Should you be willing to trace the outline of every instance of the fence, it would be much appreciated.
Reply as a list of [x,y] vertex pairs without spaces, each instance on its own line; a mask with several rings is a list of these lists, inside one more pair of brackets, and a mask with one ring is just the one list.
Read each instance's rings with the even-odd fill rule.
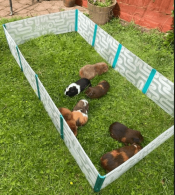
[[109,173],[103,176],[101,176],[81,146],[79,142],[67,124],[46,90],[37,75],[32,69],[25,59],[18,47],[18,45],[23,43],[32,38],[35,38],[45,34],[53,33],[58,34],[66,33],[74,31],[78,32],[112,67],[116,71],[117,71],[158,105],[166,112],[170,115],[174,117],[174,84],[162,75],[131,52],[103,30],[82,13],[77,10],[68,11],[39,16],[30,18],[8,23],[3,25],[4,30],[10,50],[21,70],[23,72],[31,86],[38,97],[42,102],[44,107],[66,145],[95,192],[97,192],[104,188],[141,160],[143,158],[169,138],[174,134],[174,125],[168,129],[146,146],[138,153],[121,165]]

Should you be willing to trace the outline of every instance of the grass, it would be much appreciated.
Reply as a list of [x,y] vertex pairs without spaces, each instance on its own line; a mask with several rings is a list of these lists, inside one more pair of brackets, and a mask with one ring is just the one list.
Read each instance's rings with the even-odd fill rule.
[[[42,104],[36,96],[14,59],[10,53],[2,28],[0,30],[0,66],[0,73],[1,71],[0,84],[1,88],[0,93],[0,149],[1,153],[0,160],[0,194],[4,195],[9,194],[37,194],[84,195],[94,194],[93,190],[70,153],[53,125]],[[107,95],[98,100],[92,100],[86,97],[84,93],[72,98],[65,97],[63,93],[66,86],[71,83],[79,79],[78,71],[83,65],[104,61],[84,39],[76,33],[70,33],[62,35],[48,35],[37,38],[19,46],[21,51],[32,68],[38,75],[57,107],[63,106],[72,109],[79,100],[85,97],[89,102],[90,106],[89,113],[89,122],[83,127],[79,128],[77,138],[97,169],[101,175],[106,174],[100,165],[99,160],[104,153],[122,146],[122,144],[113,140],[109,135],[108,129],[111,123],[117,121],[121,122],[131,128],[141,131],[145,139],[142,147],[146,145],[168,128],[173,125],[173,119],[126,80],[110,67],[108,72],[103,75],[96,77],[91,81],[93,86],[103,79],[107,80],[110,84],[110,90]],[[173,177],[174,147],[173,136],[163,144],[115,181],[97,194],[122,195],[145,195],[166,194],[170,195],[174,193]],[[173,70],[174,58],[171,48],[163,46],[163,34],[155,32],[145,33],[140,32],[133,24],[123,27],[116,18],[102,27],[123,45],[173,82],[174,80]],[[0,25],[10,21],[8,20],[1,20]]]

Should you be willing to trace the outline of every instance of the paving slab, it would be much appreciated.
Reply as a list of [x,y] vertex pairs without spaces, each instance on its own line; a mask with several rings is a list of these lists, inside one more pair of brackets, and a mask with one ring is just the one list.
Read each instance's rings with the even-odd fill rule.
[[89,13],[88,9],[80,6],[76,5],[73,7],[65,7],[63,3],[63,1],[57,0],[43,1],[45,0],[39,0],[39,2],[36,0],[11,0],[12,2],[13,13],[11,16],[10,5],[9,0],[0,0],[0,19],[3,18],[30,17],[52,13],[69,10],[76,9],[84,13]]

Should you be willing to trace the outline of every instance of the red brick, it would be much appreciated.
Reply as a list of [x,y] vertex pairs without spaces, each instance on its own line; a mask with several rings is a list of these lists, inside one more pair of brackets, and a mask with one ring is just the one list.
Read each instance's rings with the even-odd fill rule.
[[89,1],[85,0],[83,1],[82,2],[82,6],[84,7],[88,7],[88,2]]
[[168,18],[166,20],[161,22],[158,26],[158,28],[161,30],[159,31],[165,32],[171,30],[172,30],[172,25],[174,22],[173,18],[166,17]]
[[131,14],[132,15],[135,11],[137,7],[135,6],[129,5],[122,3],[118,5],[120,6],[119,7],[120,11],[124,12],[128,14]]
[[173,0],[167,0],[165,1],[166,0],[162,1],[161,6],[160,4],[159,12],[162,12],[167,14],[171,14],[171,11],[174,9],[173,6],[174,3]]
[[129,22],[133,21],[132,20],[132,15],[128,14],[129,13],[123,12],[121,10],[120,14],[120,18]]
[[134,5],[138,7],[142,7],[143,5],[143,0],[129,0],[129,4],[128,2],[129,5]]

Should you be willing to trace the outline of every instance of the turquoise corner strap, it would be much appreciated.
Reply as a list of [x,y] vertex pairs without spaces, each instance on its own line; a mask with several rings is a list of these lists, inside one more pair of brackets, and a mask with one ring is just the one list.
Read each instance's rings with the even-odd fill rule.
[[5,28],[6,28],[6,25],[5,24],[1,25]]
[[94,46],[96,37],[97,29],[98,25],[96,24],[95,23],[94,32],[92,44],[93,48]]
[[60,130],[61,138],[64,139],[63,128],[63,117],[64,116],[60,115]]
[[75,12],[75,30],[77,33],[78,29],[78,9],[76,9]]
[[122,46],[119,42],[119,45],[114,59],[112,66],[112,68],[115,68],[119,57],[121,50]]
[[104,181],[106,177],[107,176],[101,176],[100,173],[97,177],[96,184],[95,182],[94,190],[95,192],[99,192]]
[[18,55],[21,68],[22,73],[23,71],[23,69],[20,56],[19,53],[19,49],[17,45],[16,48]]
[[157,70],[153,69],[152,70],[145,84],[145,85],[142,90],[142,91],[145,95],[147,91],[156,73],[156,71]]
[[35,74],[36,84],[37,86],[38,98],[41,99],[40,96],[40,92],[38,82],[38,76],[39,75]]

